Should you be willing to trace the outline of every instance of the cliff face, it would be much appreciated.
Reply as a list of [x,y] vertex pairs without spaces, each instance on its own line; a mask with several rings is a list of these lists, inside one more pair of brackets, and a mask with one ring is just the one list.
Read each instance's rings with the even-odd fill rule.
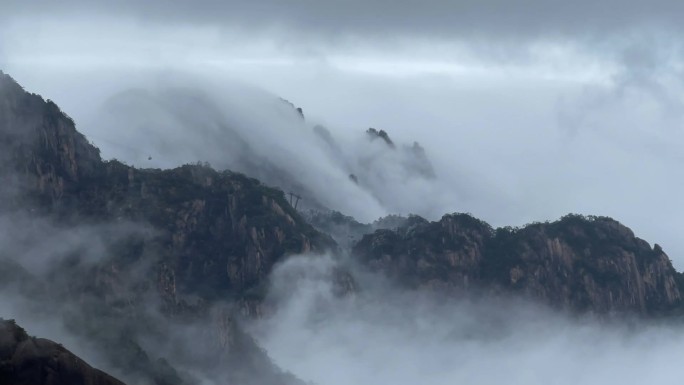
[[261,285],[275,263],[287,255],[334,247],[334,243],[330,238],[319,233],[303,221],[285,200],[282,192],[262,186],[258,181],[231,172],[218,172],[203,166],[185,166],[172,170],[137,170],[114,161],[107,163],[101,180],[94,181],[84,193],[91,195],[81,207],[81,212],[92,217],[124,218],[131,221],[148,223],[153,226],[155,233],[153,245],[162,257],[157,271],[161,293],[176,304],[183,295],[198,295],[206,300],[236,298]]
[[375,270],[389,275],[408,287],[456,290],[481,289],[487,292],[518,292],[560,308],[601,312],[632,311],[644,314],[671,310],[681,304],[682,298],[677,282],[677,274],[666,255],[659,246],[652,248],[647,242],[635,237],[631,230],[612,219],[575,216],[567,216],[557,222],[529,225],[521,229],[503,228],[495,230],[483,222],[464,214],[444,216],[439,222],[428,222],[419,218],[411,218],[408,224],[396,231],[382,230],[366,236],[355,246],[353,252],[358,259]]
[[[158,306],[165,318],[210,325],[211,329],[192,342],[211,344],[213,336],[226,333],[212,319],[211,309],[231,303],[238,304],[240,312],[258,315],[267,276],[275,264],[290,254],[337,247],[331,238],[318,232],[308,225],[286,201],[283,193],[237,173],[216,171],[204,165],[183,166],[173,170],[137,169],[115,161],[104,162],[95,148],[75,129],[73,121],[53,103],[26,92],[8,76],[0,73],[0,177],[2,181],[2,215],[23,221],[30,227],[40,222],[50,232],[75,232],[91,227],[92,245],[73,247],[62,262],[52,261],[40,269],[48,272],[39,274],[12,263],[0,263],[2,273],[8,276],[27,275],[19,284],[27,287],[47,304],[63,304],[74,332],[106,348],[105,353],[120,370],[162,384],[180,384],[188,382],[162,359],[171,352],[142,350],[141,340],[157,339],[152,345],[162,345],[167,331],[148,306]],[[254,373],[253,383],[266,376],[272,384],[297,382],[280,372],[249,337],[231,339],[219,349],[233,354],[214,354],[220,361],[207,357],[205,361],[225,370],[217,373],[221,381],[251,383],[246,379]],[[17,260],[8,249],[0,252],[0,259]],[[225,316],[234,331],[238,326],[230,312]],[[38,244],[51,235],[38,232],[34,241]],[[54,246],[59,249],[62,240],[57,239]],[[60,315],[64,309],[53,309]]]
[[0,319],[0,383],[8,385],[124,385],[123,383],[97,369],[93,368],[60,345],[49,340],[39,338],[29,337],[25,331],[14,322]]
[[[40,96],[26,92],[8,76],[0,72],[0,142],[3,179],[14,177],[18,179],[12,182],[21,184],[23,193],[44,199],[43,203],[65,199],[78,188],[78,183],[95,173],[101,165],[99,150],[88,143],[84,136],[76,131],[72,120],[61,112],[57,106],[50,101],[44,101]],[[11,174],[7,171],[19,171]]]
[[102,162],[98,149],[88,143],[85,137],[76,130],[72,121],[51,102],[44,102],[39,96],[26,93],[8,76],[0,74],[0,142],[4,168],[2,179],[13,184],[19,192],[10,198],[31,210],[75,221],[128,221],[151,224],[155,232],[152,244],[164,257],[157,267],[161,292],[175,301],[177,293],[216,295],[241,293],[261,283],[274,264],[285,255],[335,247],[332,239],[314,230],[287,203],[282,192],[262,185],[257,181],[236,173],[215,171],[203,165],[185,166],[172,170],[136,169],[116,161]]

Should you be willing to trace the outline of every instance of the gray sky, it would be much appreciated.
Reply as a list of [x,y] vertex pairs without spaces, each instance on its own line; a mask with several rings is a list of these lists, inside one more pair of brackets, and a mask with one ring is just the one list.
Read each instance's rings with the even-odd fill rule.
[[479,1],[465,0],[448,1],[442,0],[376,0],[371,2],[362,0],[331,1],[303,0],[281,1],[277,0],[245,1],[200,0],[192,2],[144,1],[124,0],[115,2],[100,0],[67,0],[58,2],[40,1],[5,0],[3,4],[9,12],[3,12],[4,18],[11,19],[15,15],[34,17],[39,12],[53,17],[69,15],[104,15],[116,18],[132,18],[142,21],[164,24],[236,26],[246,30],[281,29],[289,33],[303,34],[308,40],[322,38],[335,40],[343,36],[373,36],[383,39],[388,37],[417,36],[452,38],[460,36],[488,36],[494,39],[522,37],[574,37],[585,35],[603,38],[605,34],[620,33],[635,27],[652,26],[677,29],[684,10],[684,5],[675,0],[634,1],[609,0],[597,1],[581,0],[573,2],[558,0],[483,0]]
[[[568,212],[614,216],[648,241],[661,244],[680,269],[684,267],[684,243],[679,238],[680,218],[684,217],[681,146],[684,142],[681,26],[684,4],[677,1],[470,1],[197,1],[193,2],[139,1],[82,1],[34,2],[3,0],[0,15],[0,66],[28,89],[56,101],[103,150],[105,157],[121,153],[102,139],[119,142],[121,148],[147,140],[130,132],[120,135],[101,113],[103,105],[115,94],[130,87],[162,86],[182,74],[218,89],[236,82],[247,83],[303,106],[307,119],[325,124],[340,138],[373,127],[385,129],[401,144],[419,140],[436,168],[439,182],[427,187],[394,187],[397,197],[406,200],[403,211],[420,213],[435,218],[446,211],[468,211],[498,226],[555,219]],[[192,130],[176,137],[179,146],[191,146]],[[384,214],[383,209],[351,207],[350,211]]]

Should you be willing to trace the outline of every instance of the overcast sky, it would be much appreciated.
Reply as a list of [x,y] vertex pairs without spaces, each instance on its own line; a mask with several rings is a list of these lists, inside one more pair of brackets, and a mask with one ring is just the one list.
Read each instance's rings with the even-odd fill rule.
[[212,82],[216,86],[237,81],[254,85],[302,106],[308,118],[343,132],[380,127],[402,142],[417,140],[425,147],[445,187],[441,194],[454,199],[441,210],[470,212],[497,226],[555,219],[569,212],[612,216],[631,227],[641,238],[661,244],[680,269],[684,268],[684,244],[679,233],[684,215],[681,147],[684,142],[681,21],[684,15],[684,3],[677,1],[557,1],[553,0],[293,1],[83,1],[37,2],[2,0],[0,6],[0,66],[29,90],[56,101],[101,148],[102,128],[98,124],[98,108],[113,94],[151,79],[161,83],[180,72]]

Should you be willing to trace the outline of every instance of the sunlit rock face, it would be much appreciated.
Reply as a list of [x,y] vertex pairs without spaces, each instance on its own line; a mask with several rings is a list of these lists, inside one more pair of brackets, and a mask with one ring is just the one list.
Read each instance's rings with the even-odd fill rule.
[[18,325],[13,321],[0,319],[0,383],[11,385],[124,385],[123,383],[99,370],[95,369],[60,345],[52,341],[46,339],[31,337]]
[[379,230],[365,237],[354,246],[354,255],[372,269],[387,274],[408,287],[455,290],[461,293],[467,289],[475,289],[490,293],[520,293],[559,308],[599,312],[628,311],[645,314],[672,310],[680,305],[682,300],[678,281],[680,276],[673,268],[669,259],[659,246],[652,247],[645,241],[635,237],[631,230],[612,219],[568,215],[557,222],[532,224],[519,229],[507,228],[492,229],[489,225],[465,214],[445,215],[438,222],[429,222],[416,217],[410,218],[407,224],[397,230]]

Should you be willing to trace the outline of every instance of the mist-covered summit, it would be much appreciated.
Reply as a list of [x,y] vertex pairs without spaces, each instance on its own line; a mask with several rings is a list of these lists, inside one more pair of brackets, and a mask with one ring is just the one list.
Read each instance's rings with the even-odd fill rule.
[[[162,86],[154,85],[119,92],[105,101],[98,119],[92,123],[98,125],[97,138],[105,154],[139,167],[175,167],[184,163],[207,162],[217,169],[228,169],[246,174],[267,184],[301,196],[300,207],[341,211],[364,221],[370,221],[385,215],[406,212],[406,195],[417,190],[429,195],[439,187],[428,153],[416,142],[405,144],[390,138],[386,131],[370,129],[365,133],[362,127],[331,131],[322,124],[305,116],[301,108],[288,101],[252,87],[231,83],[219,87],[179,81]],[[434,202],[416,200],[411,202],[411,211],[426,215],[436,213]],[[384,140],[376,141],[373,130],[383,133]],[[137,138],[126,142],[121,138]]]
[[[128,381],[153,381],[157,384],[187,384],[201,380],[285,384],[297,383],[295,379],[277,369],[238,325],[235,314],[256,314],[270,269],[287,255],[335,248],[333,240],[309,226],[286,201],[283,192],[231,171],[218,172],[204,165],[188,165],[170,170],[133,168],[117,161],[102,161],[97,148],[75,129],[73,121],[53,103],[26,92],[7,75],[0,75],[0,146],[4,203],[0,218],[2,245],[0,264],[2,296],[13,312],[32,323],[45,317],[98,352],[99,362]],[[187,348],[169,350],[174,343]],[[206,345],[200,353],[192,346]],[[169,338],[178,331],[183,331],[177,339]]]

